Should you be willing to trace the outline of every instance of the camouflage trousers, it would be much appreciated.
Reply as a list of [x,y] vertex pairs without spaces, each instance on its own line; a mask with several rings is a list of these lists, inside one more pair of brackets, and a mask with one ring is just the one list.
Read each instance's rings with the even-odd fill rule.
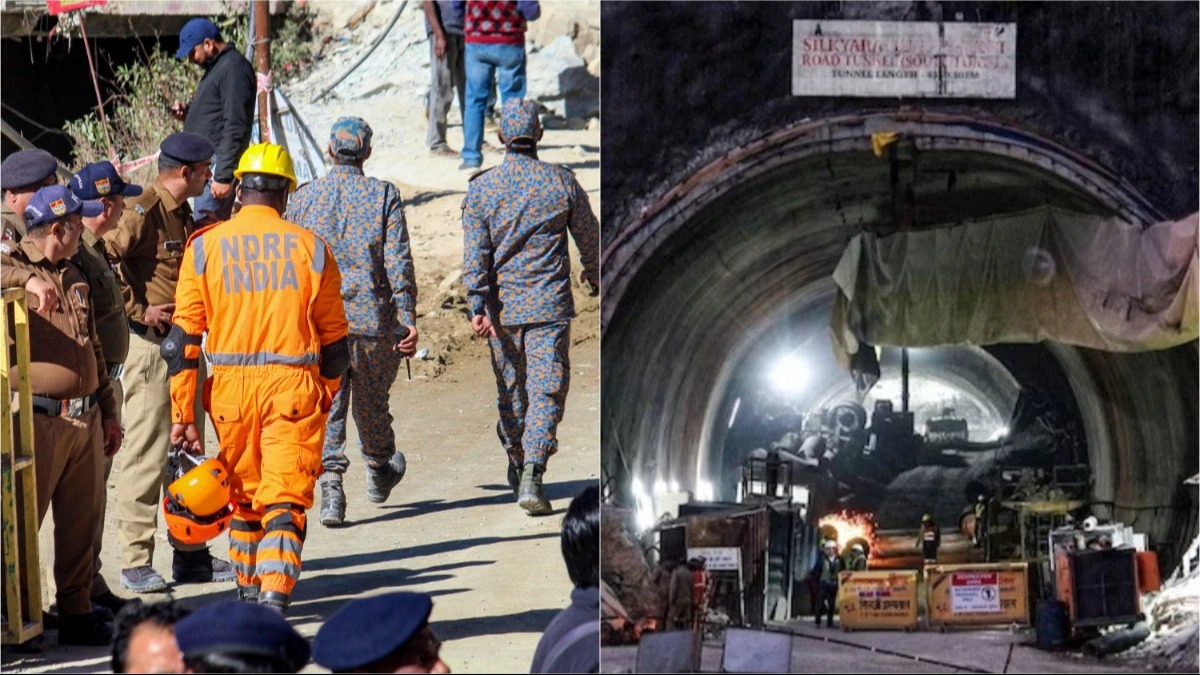
[[569,349],[569,320],[552,322],[499,327],[495,338],[489,338],[493,368],[497,381],[499,419],[497,433],[511,463],[518,466],[528,462],[544,465],[557,450],[556,429],[562,418],[570,380]]
[[389,391],[396,378],[402,357],[393,348],[394,344],[386,339],[351,335],[348,339],[351,361],[350,367],[342,377],[340,389],[334,398],[327,422],[322,461],[326,473],[324,480],[335,480],[345,473],[350,462],[345,453],[347,416],[351,409],[358,432],[360,452],[370,468],[380,468],[387,464],[395,453],[395,437],[389,403]]

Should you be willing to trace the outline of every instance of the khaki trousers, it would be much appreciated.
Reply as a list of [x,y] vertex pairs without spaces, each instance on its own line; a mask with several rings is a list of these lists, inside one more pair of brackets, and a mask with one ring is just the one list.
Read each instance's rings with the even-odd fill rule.
[[[107,499],[107,483],[111,474],[113,459],[105,457],[103,461],[103,476],[97,496],[96,511],[96,523],[93,539],[94,560],[93,565],[93,577],[90,594],[93,599],[111,591],[100,572],[102,564],[101,556]],[[57,585],[51,572],[55,561],[54,548],[55,527],[54,522],[54,510],[52,505],[47,519],[43,520],[39,533],[42,577],[46,591],[42,597],[47,598],[55,596],[57,592]],[[115,399],[118,403],[118,420],[120,415],[123,390],[119,379],[111,379]]]
[[[121,565],[124,570],[153,564],[154,537],[157,530],[163,492],[163,481],[169,447],[170,415],[170,387],[167,366],[159,352],[161,338],[150,339],[131,333],[122,381],[124,389],[123,414],[125,429],[124,441],[118,456],[120,460],[117,483],[118,539],[121,550]],[[194,407],[195,421],[203,442],[205,418],[200,394],[197,390]],[[170,539],[173,548],[183,551],[203,550],[205,545],[185,545]],[[201,357],[197,382],[202,383],[206,376],[205,360]]]
[[[60,613],[76,615],[90,613],[97,520],[95,509],[103,483],[104,460],[99,408],[93,408],[79,418],[52,417],[38,413],[33,414],[35,473],[39,527],[52,504],[54,508],[53,563],[44,563],[43,568],[52,564]],[[19,444],[20,426],[14,424],[14,433]]]

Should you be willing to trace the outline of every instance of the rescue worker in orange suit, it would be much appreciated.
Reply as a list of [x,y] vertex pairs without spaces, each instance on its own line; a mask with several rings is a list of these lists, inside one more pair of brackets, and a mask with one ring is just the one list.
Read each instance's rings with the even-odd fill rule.
[[231,473],[231,497],[236,509],[230,528],[230,557],[236,572],[240,598],[286,611],[301,569],[301,553],[306,531],[306,510],[312,507],[328,412],[349,358],[340,273],[325,240],[280,217],[296,184],[291,157],[283,147],[263,142],[247,148],[236,171],[242,210],[232,219],[201,230],[191,237],[182,265],[171,332],[161,351],[171,373],[172,420],[171,441],[199,453],[199,436],[191,413],[202,334],[208,333],[206,352],[214,374],[205,387],[210,415],[219,439],[219,457]]
[[926,563],[936,563],[937,556],[937,552],[940,547],[940,529],[931,514],[925,513],[922,519],[918,541],[919,545],[922,549],[924,561]]

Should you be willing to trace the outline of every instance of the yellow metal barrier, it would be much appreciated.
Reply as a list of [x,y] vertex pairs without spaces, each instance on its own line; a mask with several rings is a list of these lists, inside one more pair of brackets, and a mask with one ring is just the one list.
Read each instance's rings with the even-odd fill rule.
[[856,571],[840,573],[837,603],[840,623],[843,630],[914,630],[918,624],[918,571],[898,571]]
[[[0,490],[2,506],[2,553],[4,607],[2,613],[0,642],[7,644],[24,643],[43,632],[38,533],[36,482],[34,468],[32,405],[29,378],[30,356],[28,307],[23,289],[4,289],[3,294],[3,312],[0,318],[0,418],[5,421],[4,430],[0,435],[2,483]],[[20,427],[20,444],[14,442],[10,351],[8,347],[11,329],[16,342],[18,407],[15,423]]]
[[943,630],[947,627],[1029,623],[1028,586],[1028,565],[1024,563],[993,563],[965,565],[934,565],[926,568],[927,612],[929,625]]

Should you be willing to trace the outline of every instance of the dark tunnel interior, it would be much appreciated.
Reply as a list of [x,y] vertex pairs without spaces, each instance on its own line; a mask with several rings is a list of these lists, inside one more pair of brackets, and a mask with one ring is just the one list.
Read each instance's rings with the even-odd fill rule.
[[[1158,216],[1137,195],[1084,161],[1066,158],[1015,129],[983,129],[963,119],[932,122],[884,114],[800,125],[759,140],[676,189],[671,202],[622,232],[607,251],[603,382],[604,473],[619,503],[652,510],[654,485],[691,492],[699,499],[735,500],[740,466],[747,454],[801,428],[812,413],[851,401],[870,411],[883,399],[899,410],[899,348],[881,350],[882,380],[860,398],[848,373],[833,362],[828,326],[835,286],[829,278],[847,242],[857,231],[888,228],[895,223],[895,167],[872,153],[868,135],[877,130],[902,128],[913,141],[911,227],[938,227],[1047,204],[1097,216],[1118,215],[1147,224]],[[1092,480],[1086,490],[1092,512],[1147,532],[1151,542],[1189,541],[1196,533],[1196,506],[1181,480],[1197,472],[1197,344],[1157,352],[1105,353],[1049,342],[1040,344],[938,347],[910,351],[916,432],[947,408],[968,419],[972,441],[1010,440],[1005,449],[981,453],[1046,467],[1084,465]],[[948,453],[876,474],[853,490],[841,485],[842,506],[871,494],[864,508],[888,513],[896,525],[913,524],[932,497],[940,514],[954,515],[979,489],[983,468]],[[1029,427],[1031,401],[1052,438],[1023,453],[1013,449],[1027,428],[1008,428],[1011,419]],[[880,465],[886,457],[879,453],[866,464]]]

